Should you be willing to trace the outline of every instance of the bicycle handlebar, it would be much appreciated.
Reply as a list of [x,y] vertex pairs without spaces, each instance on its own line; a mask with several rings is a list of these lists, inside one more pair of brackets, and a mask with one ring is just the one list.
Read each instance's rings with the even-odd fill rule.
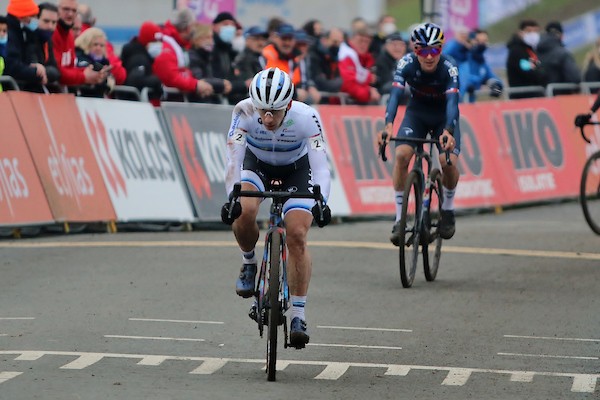
[[324,202],[324,199],[321,193],[320,185],[317,184],[313,185],[313,193],[302,193],[283,191],[241,191],[241,183],[235,183],[230,197],[230,201],[234,201],[241,197],[269,198],[278,199],[296,198],[309,199],[313,199],[319,202]]
[[[397,138],[393,137],[388,140],[391,141],[401,141],[406,142],[404,141],[419,143],[424,143],[437,144],[438,140],[433,139],[411,138]],[[379,148],[379,155],[384,162],[388,160],[385,152],[387,145],[387,133],[383,131],[382,136],[382,143]],[[452,163],[450,157],[450,151],[445,149],[446,163],[449,167]],[[447,137],[444,137],[444,145],[447,141]]]
[[584,131],[584,127],[587,125],[600,125],[600,122],[594,121],[590,121],[581,126],[579,126],[582,137],[587,143],[591,143],[591,142],[585,135]]

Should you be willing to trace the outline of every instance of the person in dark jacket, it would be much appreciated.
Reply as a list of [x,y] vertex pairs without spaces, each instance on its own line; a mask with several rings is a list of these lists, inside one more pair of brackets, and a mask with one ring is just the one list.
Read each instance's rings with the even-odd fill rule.
[[238,23],[230,12],[222,12],[217,15],[213,21],[214,43],[214,48],[212,52],[211,60],[213,76],[217,78],[225,79],[231,82],[232,88],[229,94],[229,103],[235,104],[247,96],[247,87],[243,81],[236,78],[234,71],[233,62],[238,53],[232,48],[232,42],[236,34]]
[[213,87],[213,95],[208,97],[201,98],[196,96],[190,98],[195,102],[212,103],[217,104],[222,103],[222,98],[218,95],[228,95],[231,91],[232,87],[231,82],[225,79],[215,78],[212,69],[211,59],[214,42],[213,32],[211,26],[203,24],[197,24],[193,29],[191,41],[192,47],[188,54],[190,63],[189,67],[194,78],[198,79],[202,79],[208,83]]
[[[391,90],[395,71],[399,60],[406,54],[407,49],[407,45],[398,31],[389,35],[385,40],[382,50],[376,60],[375,69],[377,76],[376,87],[380,94],[389,94]],[[400,104],[405,104],[407,99],[405,96]]]
[[29,59],[29,47],[34,46],[37,39],[37,35],[36,31],[38,26],[37,16],[39,12],[39,7],[31,0],[23,1],[11,0],[7,8],[8,37],[10,38],[7,44],[4,74],[12,76],[17,82],[29,85],[44,85],[48,82],[45,65],[38,63],[32,63]]
[[342,79],[339,72],[338,63],[338,54],[340,44],[344,42],[344,34],[341,29],[333,28],[319,38],[319,41],[310,49],[310,60],[311,76],[315,83],[318,91],[336,93],[341,91]]
[[[537,86],[545,86],[546,80],[542,64],[535,50],[539,44],[540,36],[540,28],[537,22],[532,20],[525,20],[520,23],[519,30],[510,40],[507,45],[508,49],[507,66],[507,76],[510,87]],[[523,93],[511,93],[510,99],[536,97],[544,95],[536,92],[525,92]]]
[[266,61],[262,55],[262,50],[264,49],[268,35],[267,31],[257,26],[251,26],[245,33],[245,38],[246,38],[244,50],[238,55],[234,61],[234,68],[235,74],[238,79],[243,80],[248,87],[254,75],[265,68]]
[[6,16],[0,15],[0,57],[5,57],[6,53],[6,47],[8,40],[8,25]]
[[160,27],[156,24],[150,21],[146,21],[141,26],[138,35],[124,45],[121,54],[121,58],[123,65],[127,72],[126,85],[135,87],[141,91],[145,88],[149,88],[148,95],[149,99],[153,100],[160,99],[162,92],[162,84],[160,80],[152,71],[153,60],[162,50],[162,35]]
[[[563,29],[560,22],[555,21],[550,23],[545,27],[546,33],[541,36],[540,42],[537,48],[537,52],[545,71],[547,83],[573,83],[578,84],[581,80],[581,73],[571,52],[566,49],[562,41],[563,35]],[[554,94],[568,94],[577,92],[577,90],[558,90]]]
[[[28,52],[27,58],[30,63],[36,64],[38,63],[45,66],[48,84],[54,86],[50,88],[54,93],[60,91],[58,84],[60,78],[60,74],[54,54],[52,40],[52,36],[56,28],[58,20],[58,7],[54,4],[48,2],[39,4],[38,24],[38,28],[35,32],[36,34],[33,41],[27,50]],[[23,85],[22,90],[36,92],[40,93],[45,92],[43,86],[38,84]]]
[[[106,36],[102,30],[93,27],[86,30],[75,39],[77,63],[77,67],[84,68],[91,66],[96,71],[104,70],[109,72],[111,66],[106,51]],[[103,97],[111,91],[115,84],[114,76],[108,75],[104,81],[98,84],[81,86],[79,89],[81,96],[88,97]]]
[[586,54],[583,63],[583,80],[586,82],[600,82],[600,38],[596,40],[596,41],[593,47]]

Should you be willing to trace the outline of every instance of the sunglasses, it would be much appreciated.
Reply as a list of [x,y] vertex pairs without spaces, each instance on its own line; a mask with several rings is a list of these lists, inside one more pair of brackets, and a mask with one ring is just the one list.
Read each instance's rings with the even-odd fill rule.
[[434,57],[440,55],[442,51],[441,47],[418,47],[420,48],[415,48],[415,52],[418,56],[425,57],[429,56],[430,55]]

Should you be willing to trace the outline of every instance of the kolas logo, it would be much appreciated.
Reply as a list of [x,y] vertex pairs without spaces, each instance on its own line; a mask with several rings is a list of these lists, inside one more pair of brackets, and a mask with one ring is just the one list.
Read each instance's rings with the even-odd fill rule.
[[194,147],[194,134],[187,119],[182,116],[180,122],[175,115],[171,120],[172,129],[182,158],[183,165],[191,185],[197,197],[201,199],[205,197],[210,198],[212,197],[210,182],[204,170],[193,152]]
[[96,153],[99,159],[101,168],[104,172],[107,181],[113,192],[118,196],[121,191],[127,198],[127,189],[125,180],[110,155],[109,151],[107,133],[104,125],[98,114],[95,115],[95,120],[92,115],[86,113],[86,119]]

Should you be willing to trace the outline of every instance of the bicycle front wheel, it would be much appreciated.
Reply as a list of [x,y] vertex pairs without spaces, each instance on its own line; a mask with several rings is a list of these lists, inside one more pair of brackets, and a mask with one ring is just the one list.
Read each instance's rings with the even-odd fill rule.
[[441,222],[441,206],[443,201],[442,182],[441,173],[439,169],[434,169],[431,173],[430,182],[430,200],[426,214],[430,218],[424,222],[427,226],[425,228],[429,233],[427,243],[423,243],[423,261],[424,273],[427,281],[434,281],[437,275],[441,255],[442,239],[439,234],[439,230]]
[[280,309],[279,291],[280,279],[281,235],[274,231],[271,235],[269,248],[270,252],[269,261],[269,276],[268,280],[269,284],[268,294],[269,298],[268,323],[267,358],[267,367],[266,371],[268,376],[268,381],[275,381],[276,377],[277,343],[277,332],[281,310]]
[[581,180],[580,189],[580,199],[583,212],[585,218],[590,227],[596,234],[600,235],[600,150],[591,156],[587,161],[584,167]]
[[412,171],[408,174],[405,186],[400,224],[399,259],[400,275],[401,281],[404,288],[410,288],[414,280],[418,258],[420,237],[420,224],[419,219],[421,214],[422,202],[422,194],[420,188],[420,176],[416,171]]

